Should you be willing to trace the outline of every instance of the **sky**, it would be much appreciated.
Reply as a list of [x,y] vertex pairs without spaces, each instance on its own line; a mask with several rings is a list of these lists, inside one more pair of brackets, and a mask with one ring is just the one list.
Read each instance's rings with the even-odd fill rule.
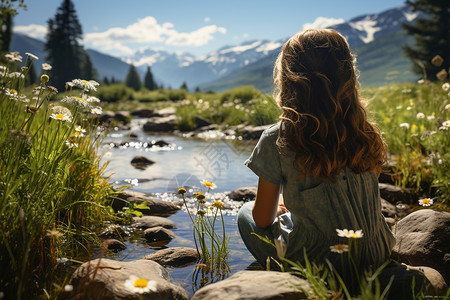
[[[125,58],[142,49],[149,48],[176,53],[190,53],[198,57],[227,46],[238,45],[246,41],[265,39],[275,41],[286,38],[308,27],[324,27],[349,20],[360,15],[370,14],[405,5],[403,0],[347,0],[343,1],[331,0],[221,0],[126,0],[72,0],[83,30],[83,38],[81,42],[85,47],[118,57]],[[25,0],[28,9],[20,9],[14,19],[14,31],[27,34],[32,37],[45,40],[47,21],[54,16],[62,0]]]

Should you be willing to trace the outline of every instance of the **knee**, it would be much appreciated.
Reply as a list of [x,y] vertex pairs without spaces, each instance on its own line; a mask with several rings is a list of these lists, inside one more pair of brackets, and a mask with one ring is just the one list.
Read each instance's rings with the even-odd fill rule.
[[243,205],[240,209],[238,213],[237,218],[238,227],[240,230],[244,227],[249,227],[250,223],[255,222],[253,221],[252,210],[254,202],[253,200],[252,202],[248,202]]

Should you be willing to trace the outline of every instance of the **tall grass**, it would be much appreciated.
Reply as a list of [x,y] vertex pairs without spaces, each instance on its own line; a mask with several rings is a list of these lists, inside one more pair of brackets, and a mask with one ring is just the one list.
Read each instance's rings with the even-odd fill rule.
[[101,135],[97,134],[95,122],[91,114],[93,106],[98,99],[89,95],[89,91],[94,90],[98,84],[92,81],[74,80],[68,84],[79,96],[68,96],[63,99],[63,106],[50,103],[50,98],[58,92],[55,88],[49,85],[51,78],[44,74],[41,78],[41,84],[27,93],[24,84],[28,70],[35,57],[31,54],[27,55],[26,67],[18,70],[18,63],[23,59],[17,54],[8,54],[9,64],[0,67],[0,266],[0,290],[7,299],[24,299],[37,298],[39,294],[49,297],[59,290],[64,278],[54,278],[59,258],[75,258],[88,253],[91,244],[97,240],[94,232],[110,214],[106,206],[114,191],[103,174],[105,166],[101,166],[96,151]]

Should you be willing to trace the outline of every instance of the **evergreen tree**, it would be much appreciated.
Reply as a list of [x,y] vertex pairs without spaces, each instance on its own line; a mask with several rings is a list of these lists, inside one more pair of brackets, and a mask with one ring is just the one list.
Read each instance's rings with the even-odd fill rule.
[[147,69],[144,79],[144,87],[148,89],[149,90],[153,90],[157,89],[157,85],[155,81],[154,80],[153,76],[150,69],[150,66],[148,66]]
[[[411,25],[403,25],[409,35],[415,36],[416,47],[406,46],[404,49],[406,54],[414,63],[413,71],[418,74],[423,74],[424,70],[422,69],[421,64],[425,67],[426,76],[430,80],[436,80],[436,74],[443,69],[448,70],[450,66],[450,40],[449,36],[450,24],[450,1],[446,0],[409,0],[405,2],[411,7],[412,11],[424,13],[422,17],[417,18],[415,23]],[[431,64],[433,57],[440,55],[444,60],[442,64],[437,63]]]
[[110,84],[109,80],[107,76],[106,75],[103,79],[103,85],[109,85]]
[[187,91],[188,89],[186,81],[185,83],[184,81],[180,87],[180,89],[183,89]]
[[82,75],[93,75],[92,66],[89,58],[84,49],[79,43],[82,37],[82,28],[78,20],[74,6],[71,0],[63,0],[54,18],[48,20],[48,27],[47,40],[45,44],[45,48],[48,54],[47,61],[52,65],[52,69],[50,73],[50,79],[52,84],[60,90],[63,90],[66,82],[76,78],[89,79]]
[[131,64],[125,81],[125,85],[132,88],[136,91],[140,90],[141,86],[141,83],[139,75],[136,69],[133,64]]
[[17,14],[17,9],[21,7],[25,8],[24,0],[0,0],[0,52],[1,58],[3,61],[5,52],[9,51],[12,35],[13,16]]
[[197,86],[195,90],[196,93],[201,91],[199,87]]
[[114,77],[113,75],[111,78],[111,80],[110,84],[116,84],[117,82],[115,78]]

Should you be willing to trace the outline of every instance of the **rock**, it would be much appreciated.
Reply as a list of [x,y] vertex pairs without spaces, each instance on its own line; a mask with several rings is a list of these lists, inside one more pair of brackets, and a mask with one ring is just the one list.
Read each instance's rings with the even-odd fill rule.
[[153,109],[144,108],[140,108],[132,111],[131,114],[133,116],[141,117],[142,118],[146,118],[154,116],[155,113]]
[[103,123],[110,124],[114,122],[114,119],[115,113],[111,111],[102,111],[102,113],[98,118],[100,124],[105,124]]
[[165,117],[166,116],[175,115],[176,113],[176,108],[174,107],[168,107],[161,109],[157,111],[156,111],[155,115],[157,116],[161,116]]
[[192,300],[211,299],[225,299],[229,300],[246,299],[282,299],[287,300],[292,299],[307,299],[307,295],[314,295],[313,291],[307,281],[297,277],[287,272],[265,271],[240,271],[227,279],[214,283],[208,285],[198,290],[192,298]]
[[116,239],[109,239],[102,241],[102,248],[105,250],[110,250],[114,252],[122,251],[122,250],[126,249],[126,245],[122,242]]
[[195,116],[194,119],[195,129],[198,129],[204,127],[209,126],[213,123],[211,121],[203,117],[199,116]]
[[151,210],[143,209],[136,209],[138,210],[145,214],[151,214],[170,215],[174,213],[181,208],[180,205],[154,198],[150,197],[131,197],[126,200],[130,203],[140,203],[147,202],[148,206]]
[[153,146],[164,147],[171,145],[163,140],[156,140],[158,141],[153,141],[149,142],[147,147],[155,147]]
[[143,126],[143,130],[149,132],[169,132],[174,130],[176,125],[177,119],[178,118],[174,115],[168,115],[170,116],[162,117],[155,117],[149,118],[145,124]]
[[257,187],[243,187],[235,190],[231,192],[227,195],[230,199],[237,201],[243,201],[245,202],[254,200],[256,196]]
[[395,218],[396,214],[396,206],[383,199],[381,199],[381,203],[382,209],[381,208],[382,213],[385,217],[394,218]]
[[162,266],[181,267],[196,263],[200,257],[196,249],[192,248],[184,247],[172,247],[166,249],[160,250],[144,257],[144,259],[152,260],[162,265]]
[[[169,300],[176,299],[189,299],[188,293],[178,284],[174,284],[172,279],[168,273],[162,266],[155,262],[150,260],[139,260],[127,262],[107,259],[96,259],[83,264],[74,272],[69,283],[73,286],[72,297],[69,294],[66,299],[83,299],[102,299],[106,300],[125,299],[141,299],[145,300],[152,299],[165,299]],[[155,287],[142,294],[135,293],[126,285],[126,281],[130,279],[130,277],[147,279],[149,287],[153,286]]]
[[136,168],[144,168],[155,163],[155,162],[143,156],[139,155],[137,156],[136,156],[131,160],[131,164]]
[[132,131],[130,131],[127,135],[127,137],[135,139],[136,138],[138,138],[138,135]]
[[128,124],[130,120],[130,112],[128,111],[117,111],[116,113],[115,111],[114,119],[118,121],[123,123],[124,124]]
[[128,190],[124,190],[117,195],[117,197],[113,198],[111,205],[111,206],[115,212],[116,210],[116,212],[120,210],[124,207],[128,205],[128,203],[127,199],[133,197],[145,197],[145,194],[141,192],[132,191]]
[[403,188],[389,184],[383,183],[379,183],[380,193],[381,198],[382,198],[393,204],[397,203],[398,202],[417,203],[417,201],[419,197],[418,196],[412,188]]
[[148,243],[149,242],[161,242],[168,241],[172,240],[175,236],[175,234],[170,230],[160,226],[155,227],[147,228],[144,232],[144,236]]
[[445,281],[442,275],[436,270],[432,268],[423,266],[418,266],[414,267],[412,266],[408,266],[408,269],[415,270],[422,272],[424,274],[430,285],[427,291],[429,293],[433,295],[445,295],[446,291],[448,290],[448,286]]
[[448,285],[450,281],[450,221],[450,213],[428,209],[421,209],[410,214],[397,223],[395,232],[396,238],[396,244],[393,250],[391,257],[401,262],[404,262],[414,266],[426,266],[437,270],[444,278]]
[[392,232],[394,230],[395,222],[396,224],[396,219],[388,217],[385,217],[385,221],[386,223],[389,227]]
[[103,238],[107,238],[122,239],[127,235],[124,230],[121,226],[115,224],[111,224],[102,231],[99,235],[99,237]]
[[263,126],[258,126],[254,127],[248,126],[242,129],[242,138],[248,140],[255,140],[259,139],[263,131],[273,125],[261,125]]
[[175,227],[175,223],[172,221],[166,218],[157,216],[144,216],[140,217],[133,217],[132,221],[132,225],[137,228],[144,229],[155,227],[162,227],[170,229]]

